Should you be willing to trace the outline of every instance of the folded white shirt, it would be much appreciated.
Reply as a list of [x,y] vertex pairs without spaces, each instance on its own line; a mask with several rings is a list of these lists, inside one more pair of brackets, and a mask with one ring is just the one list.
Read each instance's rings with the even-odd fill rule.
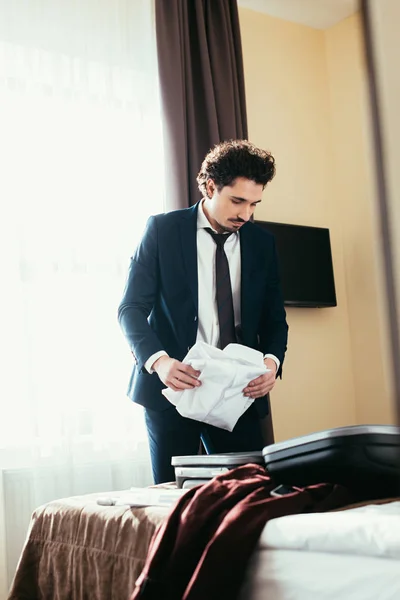
[[173,506],[176,502],[188,490],[184,489],[145,488],[132,488],[128,491],[125,491],[115,496],[102,496],[97,499],[97,504],[104,506],[122,506],[127,505],[133,507],[143,507],[150,506],[169,507]]
[[264,362],[264,357],[261,352],[239,344],[229,344],[223,351],[199,340],[190,350],[182,362],[201,372],[199,379],[202,385],[191,389],[177,391],[167,388],[162,391],[165,397],[173,404],[182,416],[204,422],[226,430],[232,431],[241,415],[247,410],[254,401],[252,398],[245,397],[242,391],[251,380],[269,371]]

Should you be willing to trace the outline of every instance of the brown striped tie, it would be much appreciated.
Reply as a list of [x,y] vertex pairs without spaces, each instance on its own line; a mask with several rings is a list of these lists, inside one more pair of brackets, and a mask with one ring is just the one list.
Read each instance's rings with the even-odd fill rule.
[[223,234],[216,233],[210,228],[205,228],[208,233],[212,236],[216,244],[216,256],[215,260],[216,274],[216,296],[219,325],[219,330],[220,336],[218,345],[222,349],[230,343],[236,342],[234,314],[233,302],[231,284],[228,260],[224,248],[224,244],[231,233]]

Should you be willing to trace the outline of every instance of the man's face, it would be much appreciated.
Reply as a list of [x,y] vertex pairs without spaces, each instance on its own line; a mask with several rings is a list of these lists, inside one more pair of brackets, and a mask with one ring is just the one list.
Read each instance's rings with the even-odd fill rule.
[[245,178],[237,178],[231,186],[225,186],[219,191],[212,180],[208,180],[207,185],[207,191],[208,195],[203,205],[205,213],[214,229],[219,232],[234,232],[239,231],[240,227],[250,219],[257,205],[261,200],[263,186]]

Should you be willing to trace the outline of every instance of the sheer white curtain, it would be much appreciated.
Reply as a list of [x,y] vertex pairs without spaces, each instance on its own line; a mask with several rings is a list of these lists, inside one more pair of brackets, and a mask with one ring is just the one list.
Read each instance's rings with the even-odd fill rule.
[[125,397],[132,357],[117,324],[116,311],[121,296],[129,260],[149,214],[163,211],[163,166],[153,7],[150,0],[0,0],[0,400],[0,583],[11,576],[32,508],[52,498],[149,483],[151,478],[142,412]]

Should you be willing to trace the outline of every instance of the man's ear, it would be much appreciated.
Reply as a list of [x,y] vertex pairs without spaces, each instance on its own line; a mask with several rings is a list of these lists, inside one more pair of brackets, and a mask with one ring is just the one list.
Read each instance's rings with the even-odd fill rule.
[[208,198],[212,198],[214,194],[216,187],[214,182],[212,179],[208,179],[206,183],[206,187],[207,195]]

